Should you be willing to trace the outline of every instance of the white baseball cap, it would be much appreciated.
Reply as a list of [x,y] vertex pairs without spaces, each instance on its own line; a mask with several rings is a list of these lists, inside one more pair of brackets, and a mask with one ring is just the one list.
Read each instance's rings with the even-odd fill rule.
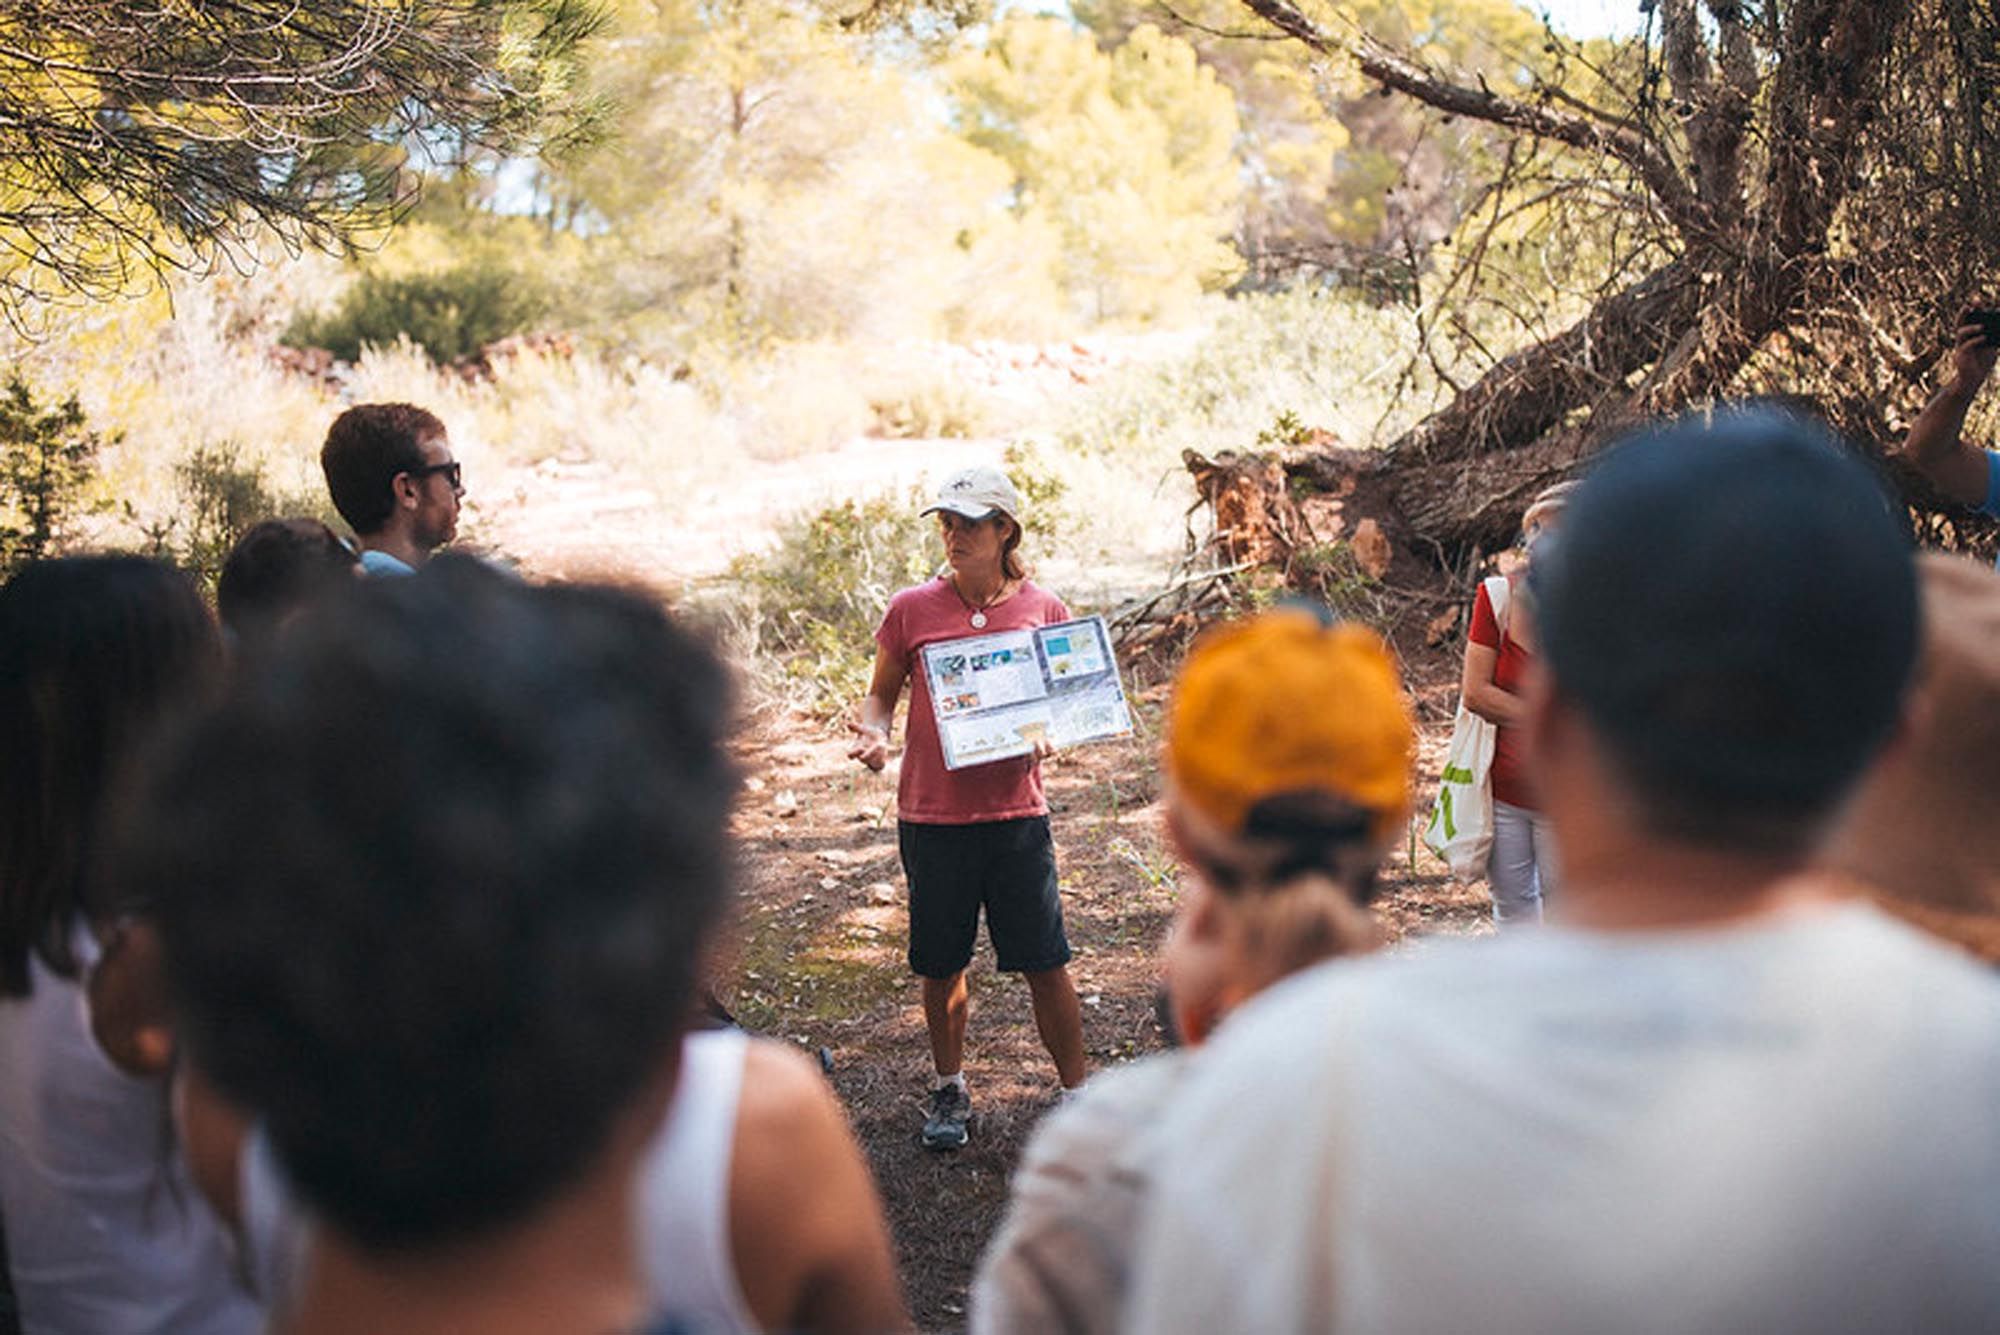
[[1018,521],[1022,518],[1022,501],[1012,482],[1001,470],[988,466],[975,466],[954,472],[940,484],[935,502],[919,513],[927,515],[941,511],[949,511],[975,521],[985,520],[997,512],[1003,512]]

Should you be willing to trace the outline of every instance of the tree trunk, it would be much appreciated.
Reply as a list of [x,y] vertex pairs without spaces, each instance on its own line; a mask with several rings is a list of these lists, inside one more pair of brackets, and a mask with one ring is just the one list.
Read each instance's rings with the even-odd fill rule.
[[1685,261],[1675,261],[1598,303],[1585,317],[1562,333],[1506,357],[1449,403],[1388,446],[1385,452],[1400,463],[1447,464],[1530,443],[1662,356],[1694,321],[1700,309],[1701,288]]
[[1699,322],[1704,288],[1686,261],[1676,261],[1606,299],[1567,331],[1507,357],[1447,405],[1380,451],[1317,451],[1284,457],[1283,469],[1311,490],[1342,499],[1340,517],[1323,541],[1344,541],[1362,519],[1371,519],[1398,549],[1451,563],[1466,549],[1490,550],[1511,540],[1519,515],[1537,490],[1569,474],[1600,440],[1627,420],[1631,377],[1665,358]]

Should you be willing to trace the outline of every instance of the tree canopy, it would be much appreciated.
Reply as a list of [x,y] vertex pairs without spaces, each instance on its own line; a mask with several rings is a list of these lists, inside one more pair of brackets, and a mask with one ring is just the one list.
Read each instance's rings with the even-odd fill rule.
[[204,262],[248,247],[255,235],[274,232],[292,244],[336,245],[351,241],[408,202],[412,163],[430,165],[528,145],[550,146],[591,131],[594,108],[575,92],[574,61],[600,16],[585,0],[250,0],[187,5],[148,0],[19,0],[0,15],[0,313],[18,322],[40,300],[120,292],[150,271]]
[[619,5],[591,79],[621,111],[617,136],[552,176],[552,210],[591,232],[611,318],[658,341],[747,352],[775,341],[865,336],[1043,337],[1093,319],[1146,320],[1177,312],[1200,291],[1226,284],[1241,268],[1230,242],[1242,195],[1233,98],[1184,41],[1143,26],[1104,46],[1066,20],[1023,16],[917,43],[899,35],[853,31],[810,0],[650,0]]
[[1019,215],[1048,223],[1059,237],[1063,285],[1092,318],[1152,316],[1173,308],[1203,289],[1225,286],[1242,268],[1230,241],[1240,209],[1241,175],[1234,148],[1239,129],[1234,99],[1188,43],[1141,24],[1108,53],[1062,18],[1017,15],[1001,21],[983,48],[965,52],[946,69],[961,131],[970,142],[1000,157],[1013,170],[1013,207]]
[[[1077,17],[1104,42],[1115,43],[1139,26],[1153,22],[1190,44],[1235,99],[1242,128],[1238,141],[1245,201],[1236,243],[1255,286],[1280,286],[1321,275],[1350,279],[1406,263],[1412,253],[1422,254],[1452,227],[1482,187],[1481,159],[1495,140],[1489,128],[1470,121],[1443,122],[1402,99],[1381,99],[1350,62],[1334,61],[1246,16],[1239,0],[1080,0]],[[1417,47],[1469,77],[1519,88],[1537,73],[1551,74],[1543,24],[1513,0],[1354,0],[1328,19],[1405,47]]]

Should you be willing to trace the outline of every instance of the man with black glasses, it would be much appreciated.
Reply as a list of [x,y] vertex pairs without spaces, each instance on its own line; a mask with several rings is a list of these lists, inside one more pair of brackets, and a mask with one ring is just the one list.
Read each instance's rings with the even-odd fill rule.
[[357,405],[344,412],[332,423],[320,456],[333,504],[359,540],[362,571],[369,576],[411,574],[455,535],[463,489],[460,463],[456,461],[443,423],[431,412],[408,403]]

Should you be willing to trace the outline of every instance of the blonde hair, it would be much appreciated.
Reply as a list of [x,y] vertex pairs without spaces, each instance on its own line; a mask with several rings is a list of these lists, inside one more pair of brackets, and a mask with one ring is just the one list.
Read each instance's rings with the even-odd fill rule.
[[1352,889],[1325,873],[1309,873],[1248,893],[1215,895],[1216,908],[1230,925],[1231,943],[1236,955],[1238,985],[1253,993],[1330,958],[1365,951],[1380,943],[1380,928],[1373,914],[1357,900]]
[[1208,899],[1228,926],[1236,985],[1248,995],[1327,958],[1367,950],[1380,942],[1379,926],[1368,906],[1373,897],[1375,873],[1384,849],[1367,831],[1367,814],[1356,808],[1346,812],[1358,821],[1348,830],[1329,830],[1328,842],[1304,855],[1287,841],[1232,836],[1175,797],[1169,797],[1168,824],[1180,852],[1208,888]]
[[1539,492],[1529,504],[1522,517],[1521,524],[1524,529],[1538,516],[1552,516],[1560,513],[1566,506],[1572,494],[1580,484],[1575,479],[1551,485]]

